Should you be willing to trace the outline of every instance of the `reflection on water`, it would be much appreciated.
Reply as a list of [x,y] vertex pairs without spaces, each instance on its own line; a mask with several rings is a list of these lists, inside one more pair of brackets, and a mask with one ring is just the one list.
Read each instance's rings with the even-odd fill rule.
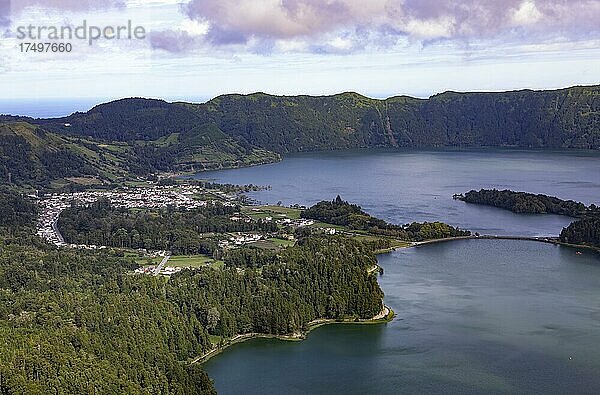
[[532,242],[495,240],[472,240],[425,246],[380,256],[380,262],[386,272],[379,280],[386,294],[386,302],[399,316],[388,325],[374,326],[334,325],[316,329],[305,342],[296,343],[259,339],[235,346],[205,365],[220,393],[356,393],[479,393],[486,392],[509,393],[598,393],[600,389],[600,294],[600,260],[597,253],[586,252],[579,257],[573,249]]
[[451,224],[483,234],[541,236],[556,235],[572,221],[568,218],[550,215],[544,216],[518,215],[495,208],[471,205],[451,199],[453,194],[466,192],[472,189],[489,188],[508,189],[547,194],[588,203],[600,203],[600,153],[537,152],[488,150],[484,151],[398,152],[315,154],[302,155],[288,158],[280,163],[249,168],[202,173],[197,177],[212,178],[224,183],[271,185],[271,190],[254,193],[253,197],[265,203],[303,204],[310,205],[324,199],[332,199],[339,194],[345,199],[360,204],[370,213],[395,223],[442,220]]
[[[379,279],[388,303],[399,315],[392,323],[380,326],[335,325],[316,329],[305,342],[293,343],[262,339],[235,346],[205,365],[221,394],[269,394],[340,393],[348,394],[451,393],[600,393],[600,255],[586,251],[581,257],[572,249],[534,242],[496,240],[471,240],[424,246],[379,257],[386,274]],[[504,188],[552,195],[589,203],[600,203],[600,155],[596,153],[561,153],[510,151],[349,153],[297,156],[272,165],[200,174],[227,183],[272,185],[272,190],[258,192],[253,196],[267,203],[310,204],[339,195],[364,207],[368,212],[396,223],[427,220],[441,220],[470,230],[488,234],[533,235],[556,235],[572,220],[557,216],[522,216],[494,208],[469,205],[452,199],[452,195],[475,188]]]

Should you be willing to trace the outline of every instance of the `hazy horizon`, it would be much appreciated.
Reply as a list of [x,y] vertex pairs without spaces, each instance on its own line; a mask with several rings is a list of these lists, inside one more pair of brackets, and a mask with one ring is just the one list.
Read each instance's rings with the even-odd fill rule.
[[233,92],[223,93],[213,96],[204,96],[185,98],[172,97],[142,96],[134,95],[110,98],[72,97],[66,98],[62,97],[50,98],[24,98],[12,99],[0,98],[0,115],[21,116],[35,118],[52,118],[68,116],[76,112],[87,112],[95,106],[119,100],[137,98],[156,100],[163,100],[169,102],[182,102],[202,104],[220,96],[237,94],[246,95],[261,93],[273,96],[285,96],[289,97],[300,96],[329,96],[347,93],[354,93],[374,99],[381,100],[399,96],[408,96],[421,99],[427,99],[436,95],[451,91],[462,93],[496,93],[526,90],[541,91],[560,90],[580,86],[593,86],[599,84],[579,84],[550,88],[517,88],[502,90],[449,90],[420,95],[403,93],[380,95],[371,95],[348,90],[330,94],[281,94],[259,91],[244,93]]
[[[229,92],[247,93],[261,91],[281,95],[327,95],[345,91],[355,91],[370,97],[381,97],[402,94],[424,98],[443,91],[502,91],[516,89],[552,89],[580,84],[598,84],[600,78],[600,1],[512,0],[501,3],[477,0],[461,2],[376,0],[368,3],[356,0],[317,1],[311,0],[274,1],[270,0],[98,0],[93,2],[13,0],[0,7],[0,99],[47,98],[116,98],[121,97],[208,98]],[[70,52],[45,53],[23,51],[26,42],[43,43],[52,39],[25,36],[26,29],[71,29],[82,24],[94,29],[123,27],[129,23],[145,31],[143,38],[82,40],[75,38],[60,41],[73,45]]]

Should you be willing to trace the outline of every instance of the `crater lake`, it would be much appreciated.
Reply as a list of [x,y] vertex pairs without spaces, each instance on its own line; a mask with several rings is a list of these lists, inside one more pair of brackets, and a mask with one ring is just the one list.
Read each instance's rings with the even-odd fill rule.
[[[221,394],[373,393],[600,393],[600,254],[591,251],[575,254],[579,250],[529,241],[495,240],[464,240],[400,250],[378,257],[385,275],[378,277],[387,303],[398,315],[392,322],[382,325],[331,325],[316,329],[301,343],[258,338],[233,346],[204,365]],[[600,193],[600,154],[592,152],[556,152],[497,150],[473,151],[389,152],[357,152],[295,155],[271,165],[198,174],[198,178],[215,180],[223,183],[268,185],[272,188],[250,194],[260,202],[309,205],[338,195],[362,206],[367,212],[395,223],[438,220],[476,232],[492,235],[555,236],[573,219],[554,215],[519,215],[499,209],[466,204],[452,199],[453,194],[481,188],[509,189],[551,195],[598,205]]]

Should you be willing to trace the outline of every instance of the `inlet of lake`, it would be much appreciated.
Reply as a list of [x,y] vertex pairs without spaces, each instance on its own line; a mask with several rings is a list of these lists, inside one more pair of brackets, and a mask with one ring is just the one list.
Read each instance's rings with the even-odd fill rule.
[[[595,253],[535,242],[500,240],[465,240],[401,250],[378,257],[385,274],[379,278],[386,302],[398,315],[391,323],[380,325],[331,325],[316,329],[302,342],[257,339],[236,345],[204,364],[220,394],[314,394],[483,393],[600,393],[600,255]],[[296,155],[271,165],[203,173],[197,177],[223,183],[269,185],[271,189],[250,194],[263,203],[310,205],[340,195],[345,199],[361,205],[367,212],[395,223],[440,220],[465,229],[491,235],[555,236],[573,220],[567,217],[520,215],[494,208],[470,205],[452,199],[453,194],[481,188],[508,189],[546,194],[594,204],[600,203],[600,154],[591,152],[549,152],[502,150],[473,151],[389,152],[356,152]]]

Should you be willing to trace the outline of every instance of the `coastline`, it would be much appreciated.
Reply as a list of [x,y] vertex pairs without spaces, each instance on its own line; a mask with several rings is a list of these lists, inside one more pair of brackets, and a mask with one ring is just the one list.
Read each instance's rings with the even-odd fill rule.
[[166,178],[185,179],[197,179],[202,180],[202,178],[195,177],[208,172],[249,168],[279,163],[283,161],[283,156],[279,155],[279,157],[272,160],[259,161],[254,163],[233,165],[231,166],[224,166],[213,168],[207,168],[192,170],[170,171],[164,172],[160,172],[159,176]]
[[312,331],[322,326],[334,324],[370,325],[383,324],[392,321],[396,314],[390,307],[384,305],[382,312],[370,319],[316,319],[306,324],[307,327],[305,331],[297,333],[285,335],[281,335],[258,333],[239,334],[228,340],[223,346],[214,348],[202,355],[193,359],[189,364],[204,363],[225,351],[233,345],[253,339],[262,338],[283,340],[284,341],[300,341],[305,340]]
[[[230,339],[222,346],[214,348],[202,355],[193,359],[189,364],[204,363],[225,351],[230,347],[236,344],[244,342],[248,340],[259,338],[276,339],[286,341],[300,341],[305,340],[312,331],[322,326],[336,324],[370,325],[386,323],[392,321],[396,314],[392,309],[384,304],[382,312],[370,319],[316,319],[306,324],[307,328],[304,332],[284,335],[257,333],[239,334]],[[481,236],[465,236],[441,239],[437,239],[418,242],[414,242],[406,246],[393,247],[383,250],[376,251],[376,255],[389,253],[406,248],[413,248],[426,245],[450,242],[462,240],[515,240],[539,242],[572,248],[591,250],[600,253],[600,248],[592,246],[571,244],[562,242],[560,240],[546,237],[508,236],[496,236],[485,235]],[[372,274],[380,267],[376,266],[368,272]]]

